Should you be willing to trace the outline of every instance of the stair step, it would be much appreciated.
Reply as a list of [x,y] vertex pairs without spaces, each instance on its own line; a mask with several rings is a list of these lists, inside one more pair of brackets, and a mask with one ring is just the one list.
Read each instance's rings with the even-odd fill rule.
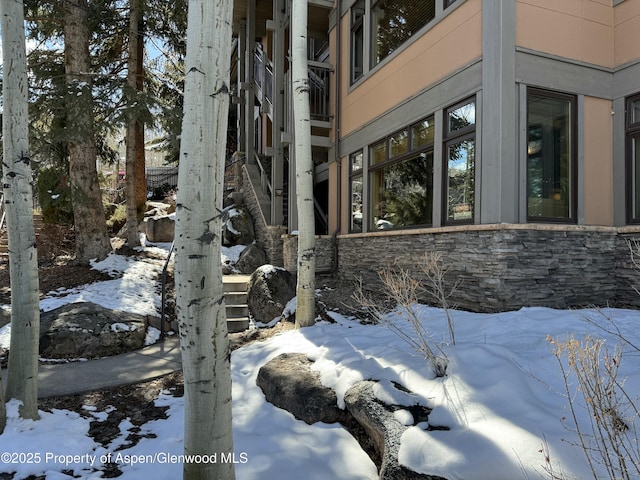
[[244,291],[232,291],[228,292],[225,292],[225,302],[229,305],[243,305],[247,304],[248,292]]
[[248,306],[246,305],[226,305],[226,310],[227,318],[238,318],[245,317],[249,315]]
[[227,321],[227,326],[229,333],[236,333],[246,330],[250,324],[250,318],[249,309],[247,303],[248,287],[249,275],[224,275],[223,282]]
[[227,325],[228,333],[236,333],[241,332],[245,330],[249,327],[250,323],[250,319],[247,317],[243,317],[245,318],[227,319]]

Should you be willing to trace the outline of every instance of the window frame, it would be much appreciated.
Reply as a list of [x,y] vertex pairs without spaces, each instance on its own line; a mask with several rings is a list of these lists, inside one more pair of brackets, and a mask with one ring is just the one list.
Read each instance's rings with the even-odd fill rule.
[[[640,140],[640,118],[635,122],[633,122],[633,116],[632,105],[636,102],[640,102],[640,92],[625,98],[625,152],[626,174],[626,215],[628,224],[640,224],[640,207],[634,218],[633,209],[634,197],[633,154],[633,144],[634,140]],[[640,181],[635,189],[640,190]]]
[[[442,140],[443,144],[442,155],[443,170],[442,181],[442,219],[443,225],[462,225],[475,223],[477,206],[475,199],[477,187],[476,177],[477,169],[477,151],[474,151],[474,158],[473,177],[474,189],[473,209],[471,218],[458,220],[449,218],[449,146],[472,139],[474,143],[474,148],[477,148],[477,113],[478,103],[475,95],[466,98],[444,109],[442,114],[443,128],[443,136]],[[450,127],[449,118],[450,112],[472,103],[474,106],[474,123],[457,130],[451,131]]]
[[[350,10],[350,85],[354,84],[365,75],[365,58],[366,54],[365,41],[366,36],[365,27],[365,20],[367,16],[367,9],[366,0],[357,0],[352,6]],[[356,55],[356,42],[355,40],[358,29],[360,31],[361,37],[361,47],[360,58],[362,62],[360,73],[356,70],[357,66],[355,65]],[[362,15],[357,19],[357,10],[362,7]]]
[[437,0],[434,0],[433,9],[433,17],[431,18],[414,32],[407,37],[391,51],[382,58],[378,59],[377,51],[374,47],[377,41],[377,25],[374,25],[374,21],[375,17],[373,13],[375,9],[388,0],[371,0],[370,3],[368,23],[369,25],[369,44],[370,46],[368,54],[371,69],[385,62],[386,59],[392,56],[408,42],[412,38],[418,36],[417,33],[422,31],[429,26],[437,22],[439,18],[438,13]]
[[[348,212],[349,221],[348,228],[348,233],[361,233],[365,231],[365,227],[366,219],[364,218],[366,210],[365,205],[364,174],[365,169],[364,158],[364,149],[357,150],[349,155],[349,162],[348,166],[349,170],[348,199],[349,197]],[[359,231],[353,228],[354,223],[353,218],[353,181],[359,178],[362,183],[362,199],[361,212],[363,216]],[[361,166],[358,170],[353,168],[353,161],[357,156],[361,156]]]
[[[374,214],[374,207],[371,196],[373,189],[372,183],[374,179],[374,175],[388,167],[410,161],[414,160],[423,155],[431,153],[433,158],[435,139],[428,143],[421,145],[417,148],[413,148],[413,132],[415,127],[427,121],[431,122],[435,130],[435,116],[432,114],[421,119],[393,132],[382,139],[372,143],[368,147],[370,161],[367,169],[368,194],[365,199],[368,205],[363,208],[367,213],[366,219],[367,231],[379,231],[373,224]],[[393,156],[391,153],[391,147],[390,142],[393,137],[404,131],[407,131],[407,152]],[[405,225],[393,228],[392,230],[397,230],[429,227],[433,226],[433,210],[429,215],[432,222],[413,225]],[[373,148],[383,143],[385,147],[385,158],[377,163],[374,161]],[[431,186],[427,186],[427,193],[431,195],[431,203],[433,207],[434,199],[433,200],[434,191],[434,159],[431,166],[432,170],[431,174],[432,182]]]
[[549,223],[572,224],[577,223],[578,201],[578,106],[577,95],[534,87],[527,87],[526,92],[526,110],[525,114],[526,128],[526,141],[523,148],[528,149],[530,124],[529,117],[529,98],[531,94],[552,99],[569,101],[570,109],[570,132],[571,138],[569,143],[570,153],[569,196],[570,206],[569,217],[537,216],[533,216],[529,214],[529,198],[528,194],[529,184],[529,155],[525,149],[526,162],[525,167],[525,209],[527,222],[532,223]]

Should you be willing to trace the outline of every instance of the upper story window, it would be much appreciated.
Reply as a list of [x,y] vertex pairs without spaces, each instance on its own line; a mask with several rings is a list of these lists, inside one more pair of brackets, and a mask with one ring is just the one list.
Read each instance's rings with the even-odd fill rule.
[[435,18],[436,12],[436,0],[379,0],[372,5],[371,14],[372,54],[371,59],[373,67],[394,51],[425,25]]
[[360,0],[351,8],[351,82],[354,82],[364,74],[364,28],[365,2],[364,0]]
[[626,101],[626,146],[627,168],[627,196],[628,200],[627,217],[629,223],[640,223],[640,94],[628,98]]
[[351,7],[349,20],[350,28],[350,83],[354,84],[370,70],[391,55],[419,31],[429,23],[437,21],[445,16],[447,9],[456,3],[462,3],[462,0],[356,0]]

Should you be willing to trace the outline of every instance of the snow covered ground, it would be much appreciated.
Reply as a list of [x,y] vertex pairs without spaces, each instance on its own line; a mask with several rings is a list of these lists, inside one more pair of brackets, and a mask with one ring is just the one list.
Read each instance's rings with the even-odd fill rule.
[[[301,352],[313,359],[324,383],[337,391],[339,404],[348,388],[362,379],[380,380],[379,397],[392,398],[399,404],[421,404],[433,408],[428,423],[451,428],[447,431],[426,431],[426,423],[409,427],[401,439],[400,462],[416,470],[450,479],[499,480],[550,478],[545,471],[545,453],[549,454],[555,472],[570,478],[592,478],[571,425],[563,380],[555,357],[551,354],[548,335],[557,339],[580,338],[590,332],[606,338],[610,347],[619,343],[617,338],[594,326],[587,318],[602,325],[609,325],[602,313],[592,310],[563,311],[544,308],[525,308],[518,311],[495,314],[476,314],[460,311],[453,312],[457,344],[443,346],[449,360],[447,377],[435,379],[427,362],[384,325],[364,325],[334,312],[335,324],[322,323],[300,331],[292,331],[237,349],[232,356],[234,452],[214,452],[217,461],[234,461],[238,480],[279,479],[377,479],[376,468],[354,439],[338,425],[317,424],[310,426],[266,402],[255,382],[260,366],[283,352]],[[132,425],[127,421],[121,422],[122,435],[105,449],[88,436],[89,420],[69,411],[41,412],[41,419],[35,422],[18,419],[16,402],[10,402],[8,424],[0,439],[0,472],[16,472],[16,480],[31,475],[45,475],[48,480],[70,479],[69,469],[82,479],[102,478],[101,473],[91,471],[109,460],[121,464],[122,480],[181,478],[183,400],[167,394],[160,397],[155,403],[168,406],[168,419],[146,423],[139,434],[154,433],[156,438],[143,438],[135,447],[118,450]],[[158,265],[113,256],[95,268],[123,271],[121,278],[51,295],[41,303],[44,310],[69,301],[93,301],[107,306],[137,312],[159,308],[157,294],[149,286],[157,272]],[[640,346],[640,311],[610,309],[605,311],[630,341]],[[639,352],[628,347],[620,370],[628,393],[637,401],[640,394]],[[442,310],[418,305],[420,317],[436,341],[447,339],[447,324]],[[588,424],[587,412],[576,395],[579,421]],[[392,382],[402,385],[413,394],[399,394]],[[408,410],[397,416],[412,424]],[[105,418],[105,412],[90,411],[97,420]],[[390,319],[408,329],[400,317]]]

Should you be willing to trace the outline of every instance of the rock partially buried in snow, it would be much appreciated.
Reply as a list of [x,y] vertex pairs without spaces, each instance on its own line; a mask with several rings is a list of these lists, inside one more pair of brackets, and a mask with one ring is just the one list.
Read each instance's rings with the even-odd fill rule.
[[147,316],[126,312],[109,310],[99,305],[87,302],[68,304],[53,310],[41,314],[40,357],[52,359],[95,358],[116,355],[138,349],[144,346],[147,324]]
[[248,245],[254,242],[255,236],[252,219],[248,210],[244,207],[236,205],[232,205],[224,210],[222,218],[223,228],[223,245],[227,246],[232,245]]
[[[344,397],[346,408],[367,433],[372,440],[376,451],[382,459],[379,475],[379,480],[394,480],[398,479],[411,480],[447,480],[442,477],[422,474],[413,471],[401,465],[398,460],[398,454],[402,435],[407,428],[408,415],[414,421],[413,415],[403,409],[394,409],[380,400],[376,392],[377,381],[362,381],[357,383],[346,392]],[[405,412],[407,413],[398,415],[397,412]]]
[[442,477],[425,475],[413,471],[399,464],[398,455],[402,434],[406,431],[407,427],[427,418],[422,416],[424,406],[417,409],[418,414],[413,414],[406,408],[387,404],[380,399],[380,392],[384,391],[384,398],[393,400],[401,395],[406,396],[405,392],[398,391],[398,396],[393,391],[389,397],[389,386],[379,387],[379,382],[363,381],[357,383],[346,392],[345,397],[346,410],[338,407],[336,393],[330,388],[323,385],[320,379],[320,373],[312,369],[313,362],[307,355],[298,353],[284,353],[266,363],[259,371],[256,383],[262,390],[268,402],[291,413],[298,419],[311,425],[318,422],[331,423],[340,423],[355,437],[379,468],[380,480],[447,480]]
[[312,371],[310,367],[313,363],[305,354],[286,353],[280,355],[266,364],[260,369],[255,383],[261,388],[267,401],[291,413],[298,419],[310,424],[318,422],[333,423],[346,423],[347,412],[338,408],[336,394],[332,389],[322,385],[318,372]]
[[251,314],[257,322],[268,323],[275,319],[280,318],[286,305],[295,295],[295,280],[291,273],[282,268],[269,265],[263,265],[254,271],[249,281],[248,292],[248,304]]

